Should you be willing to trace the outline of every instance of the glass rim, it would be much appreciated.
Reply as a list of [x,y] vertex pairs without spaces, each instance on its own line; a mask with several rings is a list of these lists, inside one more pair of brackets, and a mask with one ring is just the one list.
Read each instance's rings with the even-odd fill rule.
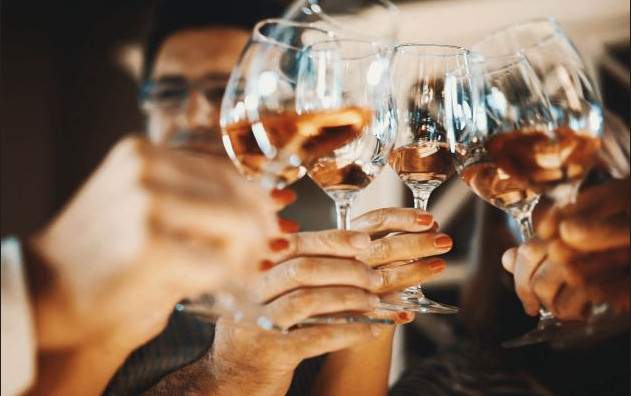
[[516,22],[503,26],[492,31],[481,40],[474,44],[473,49],[484,43],[501,35],[506,34],[513,29],[520,29],[530,25],[545,23],[551,27],[551,32],[550,32],[535,40],[527,45],[522,45],[518,42],[518,49],[512,52],[503,53],[492,57],[499,57],[522,51],[525,51],[542,46],[548,41],[555,37],[561,36],[565,37],[566,35],[555,17],[550,16],[548,17],[538,17]]
[[330,44],[342,42],[347,42],[358,43],[362,44],[369,45],[373,51],[367,55],[348,57],[342,57],[342,60],[347,61],[359,60],[368,58],[376,56],[380,56],[380,51],[378,50],[382,47],[377,42],[365,39],[357,38],[333,38],[333,39],[321,41],[311,44],[305,47],[305,53],[310,56],[311,53],[315,53],[327,51],[327,49],[318,49],[313,47],[325,44]]
[[[308,0],[306,7],[297,1],[294,4],[289,10],[293,10],[295,6],[306,8],[315,15],[318,15],[326,23],[340,30],[339,31],[333,30],[334,32],[339,33],[347,32],[360,37],[365,37],[376,40],[380,39],[379,35],[375,35],[356,30],[355,28],[344,27],[337,19],[335,13],[329,13],[320,6],[320,0]],[[380,4],[385,10],[393,16],[397,16],[400,15],[400,11],[399,7],[389,0],[374,0],[375,2]],[[384,41],[390,41],[390,38]]]
[[[424,56],[433,57],[448,58],[446,57],[464,56],[468,57],[472,51],[465,47],[455,45],[445,44],[419,43],[406,42],[404,43],[400,43],[394,46],[394,50],[395,54],[400,53],[400,54],[409,55]],[[447,49],[452,50],[457,52],[450,53],[419,53],[413,54],[409,51],[404,50],[408,48],[428,48]]]
[[274,39],[269,36],[262,33],[261,30],[263,26],[274,24],[283,25],[291,27],[300,27],[323,33],[331,39],[335,38],[336,34],[332,31],[324,29],[312,23],[297,22],[281,18],[269,18],[258,21],[255,25],[252,31],[251,38],[254,42],[266,43],[271,45],[275,45],[297,51],[302,51],[305,47],[297,47]]
[[526,56],[521,53],[515,53],[513,54],[509,54],[493,57],[489,57],[488,60],[495,61],[500,61],[506,58],[506,63],[502,63],[500,66],[493,68],[489,71],[485,66],[487,59],[480,60],[483,66],[483,75],[492,75],[498,73],[504,72],[508,69],[512,68],[518,65],[523,65],[528,68],[532,70],[532,67]]

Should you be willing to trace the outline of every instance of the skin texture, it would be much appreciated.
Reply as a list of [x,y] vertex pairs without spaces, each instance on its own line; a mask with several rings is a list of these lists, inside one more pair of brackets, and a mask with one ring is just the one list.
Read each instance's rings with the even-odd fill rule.
[[612,180],[604,184],[589,188],[580,193],[576,203],[560,210],[546,205],[537,211],[537,239],[505,252],[502,261],[505,268],[515,276],[516,291],[529,315],[536,315],[540,305],[545,306],[560,319],[573,320],[585,320],[590,304],[608,303],[614,311],[620,314],[629,313],[629,179],[621,180]]
[[46,394],[97,394],[131,350],[151,339],[161,331],[176,302],[203,292],[220,290],[223,284],[233,279],[242,279],[257,271],[257,261],[269,254],[267,240],[278,232],[274,211],[276,205],[254,185],[244,182],[223,159],[158,147],[140,138],[127,138],[116,145],[96,171],[57,217],[33,238],[30,247],[30,274],[41,361],[38,389],[46,389]]
[[[427,213],[413,209],[395,208],[375,210],[355,220],[353,226],[361,231],[333,231],[311,232],[286,235],[284,247],[276,253],[273,267],[260,275],[253,285],[254,299],[265,305],[267,315],[277,324],[289,328],[314,315],[353,311],[394,319],[399,324],[410,322],[414,314],[385,312],[373,312],[378,303],[377,295],[422,282],[442,272],[445,267],[441,259],[418,259],[446,253],[451,247],[437,247],[429,242],[446,236],[435,231],[434,222]],[[288,334],[264,330],[246,323],[234,323],[224,318],[217,323],[214,345],[207,355],[198,361],[168,376],[146,394],[154,395],[182,394],[186,388],[190,395],[212,394],[217,395],[284,395],[289,387],[295,368],[304,359],[331,352],[319,378],[314,394],[348,394],[348,390],[361,390],[367,394],[383,394],[387,389],[393,327],[380,325],[352,325],[332,326],[320,325],[290,330]],[[359,261],[366,250],[383,252],[379,260],[372,260],[370,264]],[[384,268],[386,264],[396,263],[403,259],[417,259],[416,263]],[[388,222],[388,230],[399,234],[380,238],[385,229],[384,221]],[[355,373],[361,369],[364,374],[360,382]],[[366,366],[366,358],[373,363]],[[396,249],[382,248],[390,245]]]
[[[153,145],[142,139],[128,138],[117,144],[95,173],[54,221],[34,237],[30,249],[29,270],[34,298],[38,340],[40,349],[38,382],[32,393],[59,394],[100,394],[109,379],[131,351],[157,335],[163,328],[176,302],[184,298],[218,290],[231,279],[243,280],[259,270],[259,262],[269,253],[267,240],[277,234],[279,225],[273,212],[294,199],[292,193],[280,193],[268,198],[261,190],[241,179],[224,155],[212,157],[160,148],[179,130],[188,130],[194,133],[212,133],[218,138],[218,103],[211,103],[195,90],[181,111],[169,111],[153,106],[146,109],[149,135]],[[224,84],[248,34],[230,27],[181,32],[169,38],[158,54],[153,73],[155,79],[178,76],[193,80],[209,74]]]
[[[313,315],[349,311],[373,311],[376,299],[375,294],[389,292],[418,283],[444,270],[445,265],[442,260],[419,259],[413,264],[380,271],[370,269],[386,263],[395,263],[445,253],[451,248],[451,242],[438,249],[433,243],[440,235],[430,232],[434,224],[431,215],[407,209],[376,210],[357,220],[353,227],[359,232],[326,231],[313,233],[287,234],[273,245],[275,252],[267,261],[268,270],[255,282],[257,294],[252,298],[265,305],[269,317],[277,324],[288,328]],[[149,394],[205,394],[285,394],[295,368],[301,360],[324,353],[347,349],[345,361],[361,365],[361,361],[353,361],[349,347],[375,341],[370,348],[362,348],[362,354],[373,352],[382,364],[373,367],[374,390],[380,392],[387,384],[392,329],[379,329],[367,325],[323,326],[294,330],[288,335],[266,332],[257,327],[237,324],[224,318],[217,323],[215,345],[207,356],[163,379]],[[190,81],[212,74],[227,77],[248,37],[243,31],[221,28],[205,28],[178,32],[165,41],[158,55],[153,73],[155,81],[167,76],[183,77]],[[173,133],[181,129],[218,134],[218,103],[213,103],[194,91],[185,107],[176,113],[157,107],[146,109],[150,134],[154,141],[166,142]],[[351,384],[345,375],[336,376],[337,370],[325,369],[319,388],[334,391],[342,379]],[[287,191],[272,193],[276,201],[290,202],[294,198]],[[288,233],[297,230],[292,224],[281,220],[281,228]],[[414,315],[394,316],[399,323],[411,321]],[[326,365],[341,365],[333,352]],[[405,232],[399,236],[375,240],[394,231]],[[375,330],[380,330],[379,342],[375,340]],[[358,369],[355,365],[345,366],[350,370]]]

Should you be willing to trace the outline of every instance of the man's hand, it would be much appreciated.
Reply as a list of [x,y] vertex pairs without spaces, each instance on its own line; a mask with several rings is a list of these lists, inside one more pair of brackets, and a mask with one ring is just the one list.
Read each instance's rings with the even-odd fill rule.
[[275,205],[265,193],[242,179],[228,162],[219,158],[171,150],[154,146],[139,138],[127,138],[116,145],[94,174],[52,223],[32,239],[31,252],[37,264],[30,271],[33,282],[38,340],[42,349],[59,349],[86,342],[112,340],[132,350],[161,331],[175,303],[185,297],[193,297],[202,292],[211,292],[232,278],[240,279],[258,270],[257,260],[268,253],[267,239],[276,233],[278,227],[274,215]]
[[563,209],[546,208],[537,212],[537,239],[505,252],[502,261],[505,268],[515,275],[516,290],[528,314],[536,315],[540,305],[544,306],[560,319],[583,319],[590,304],[608,303],[617,313],[629,312],[629,179],[623,180],[613,180],[605,184],[589,188],[579,194],[577,202]]
[[[420,283],[445,270],[444,260],[422,258],[444,253],[449,250],[451,240],[445,235],[432,232],[435,224],[431,215],[412,209],[383,209],[363,215],[352,223],[356,231],[329,231],[289,234],[270,243],[276,253],[270,262],[270,268],[252,284],[253,298],[264,306],[266,315],[277,325],[290,329],[309,317],[350,312],[371,314],[392,318],[399,324],[413,320],[413,315],[408,313],[374,312],[379,302],[378,294]],[[294,328],[286,334],[263,330],[254,325],[234,322],[227,318],[221,318],[217,324],[214,344],[208,356],[165,378],[148,394],[161,394],[178,393],[187,375],[189,384],[193,375],[201,385],[195,389],[211,390],[214,395],[252,394],[263,395],[283,395],[288,388],[295,368],[302,360],[368,342],[391,330],[388,326],[361,324],[335,325],[318,325]],[[415,258],[415,263],[384,269],[372,268]],[[395,236],[372,240],[391,232],[404,232]],[[445,238],[449,239],[448,248]]]

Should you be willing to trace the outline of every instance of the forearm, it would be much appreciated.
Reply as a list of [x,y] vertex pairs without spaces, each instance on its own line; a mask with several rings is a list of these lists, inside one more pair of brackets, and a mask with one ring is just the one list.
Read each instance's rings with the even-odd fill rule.
[[328,358],[317,379],[313,394],[313,396],[333,396],[355,394],[367,396],[382,396],[387,394],[394,331],[394,327],[388,327],[382,335],[373,341],[329,354]]
[[292,379],[293,372],[286,372],[268,373],[248,366],[248,362],[240,362],[236,364],[230,364],[224,361],[219,362],[213,361],[212,353],[208,353],[198,360],[164,377],[161,381],[143,394],[143,396],[181,395],[188,396],[238,396],[247,394],[261,396],[284,396]]

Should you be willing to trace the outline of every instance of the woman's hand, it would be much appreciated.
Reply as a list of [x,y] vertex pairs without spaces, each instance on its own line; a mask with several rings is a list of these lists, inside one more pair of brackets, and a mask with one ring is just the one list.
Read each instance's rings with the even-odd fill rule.
[[[451,240],[446,235],[433,232],[435,224],[431,215],[412,209],[382,209],[365,214],[352,223],[356,231],[328,231],[291,234],[272,242],[271,246],[276,252],[269,269],[252,285],[255,300],[264,305],[266,314],[277,325],[289,328],[312,316],[350,312],[373,313],[380,301],[376,295],[420,283],[445,270],[444,260],[423,258],[447,252],[451,246]],[[217,324],[214,345],[206,362],[210,362],[210,388],[217,394],[284,394],[289,386],[294,369],[302,360],[367,342],[390,330],[386,326],[362,324],[336,325],[317,325],[294,329],[285,334],[263,330],[255,326],[233,322],[223,317]],[[398,323],[410,322],[414,315],[378,312],[374,314],[392,318]],[[393,263],[399,264],[415,258],[415,263],[384,269],[373,268]],[[383,238],[387,233],[398,232],[403,234]],[[175,379],[177,372],[165,384]]]
[[509,249],[502,258],[503,266],[515,276],[515,287],[527,313],[535,316],[541,304],[560,319],[573,320],[584,319],[587,308],[592,304],[607,303],[618,313],[629,312],[629,179],[623,180],[613,180],[605,184],[589,188],[580,193],[576,203],[563,209],[547,208],[538,212],[537,231],[538,238],[517,248]]

